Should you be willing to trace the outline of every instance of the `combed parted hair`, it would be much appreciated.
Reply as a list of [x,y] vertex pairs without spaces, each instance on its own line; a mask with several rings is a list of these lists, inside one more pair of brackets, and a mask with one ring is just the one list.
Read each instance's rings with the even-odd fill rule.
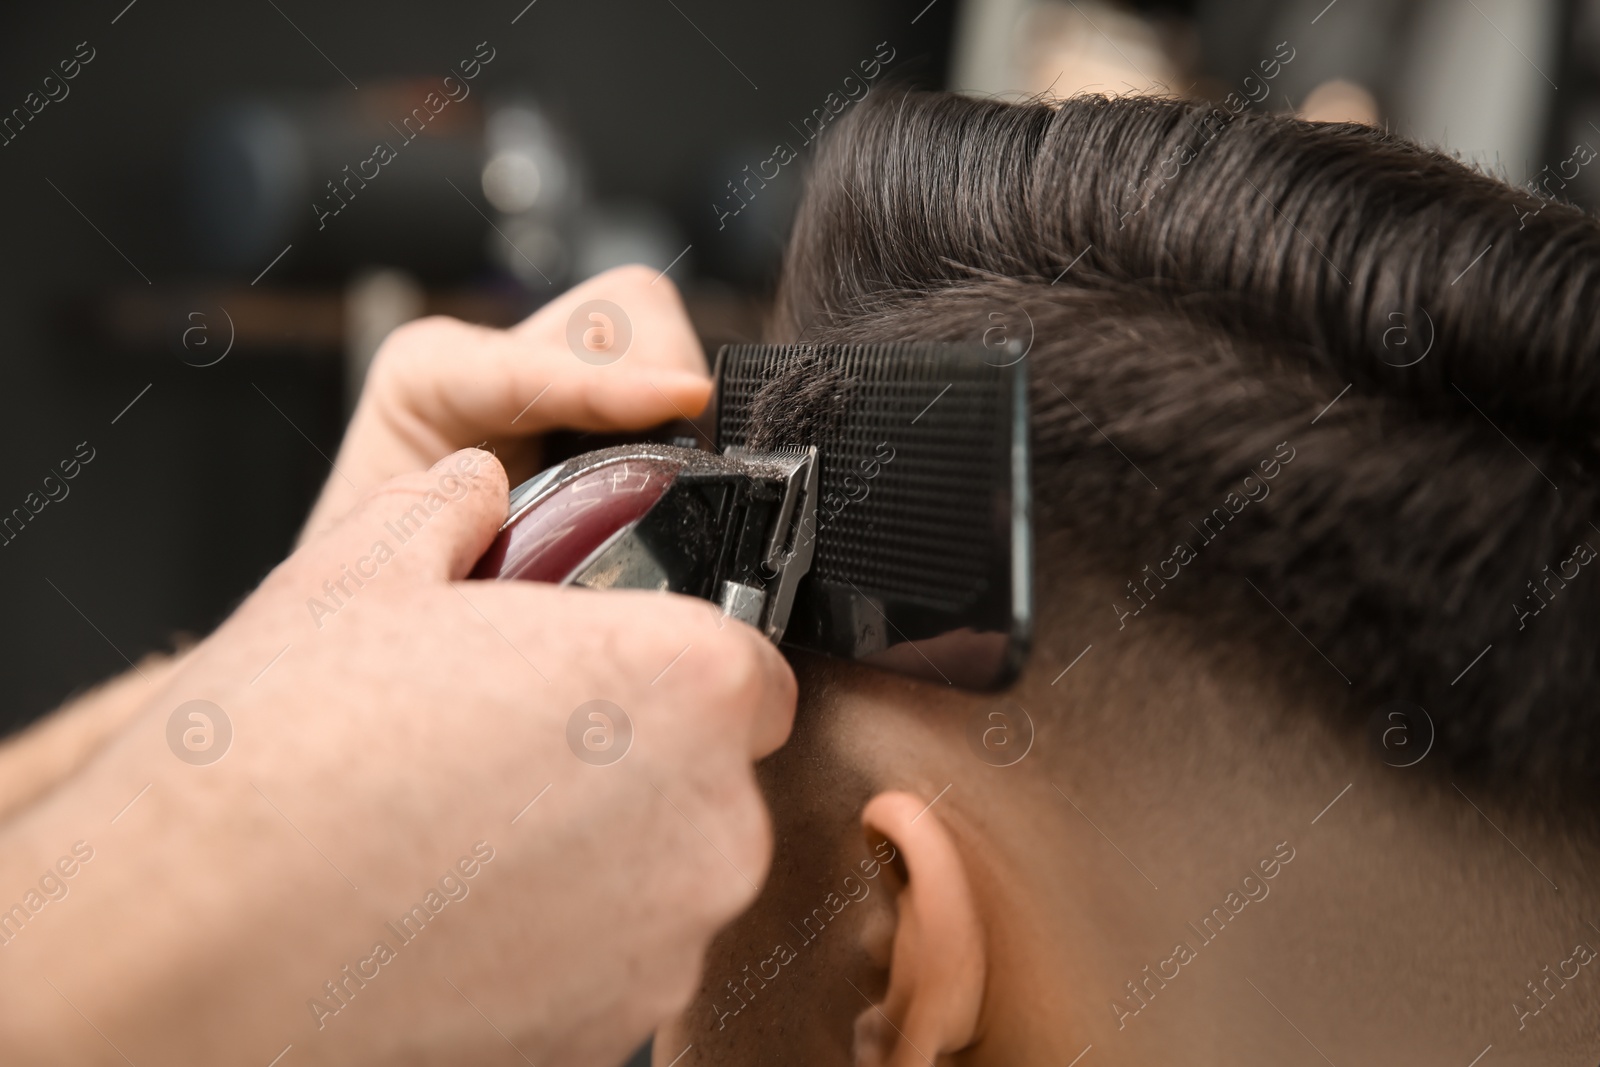
[[[946,93],[871,93],[826,138],[811,169],[782,273],[769,341],[981,340],[999,352],[1026,351],[1031,390],[1039,598],[1050,598],[1085,559],[1127,583],[1123,599],[1102,609],[1107,630],[1134,628],[1146,612],[1173,612],[1205,639],[1270,649],[1264,668],[1303,681],[1349,727],[1367,729],[1391,700],[1425,708],[1435,771],[1598,794],[1600,589],[1595,482],[1600,393],[1600,224],[1577,209],[1537,197],[1417,144],[1366,126],[1317,124],[1172,99],[1077,97],[1057,105],[1000,103]],[[819,367],[803,365],[767,388],[766,411],[809,397],[838,402],[837,382],[815,389]]]

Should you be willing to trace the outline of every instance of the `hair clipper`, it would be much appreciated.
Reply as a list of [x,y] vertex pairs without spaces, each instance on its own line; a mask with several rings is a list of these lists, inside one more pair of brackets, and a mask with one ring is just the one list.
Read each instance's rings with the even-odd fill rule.
[[905,343],[873,345],[725,346],[718,355],[714,396],[716,439],[710,450],[644,443],[591,451],[549,468],[512,491],[509,518],[471,575],[476,578],[532,580],[594,588],[655,589],[703,598],[783,644],[971,689],[997,689],[1016,677],[1032,634],[1026,375],[1016,366],[990,363],[994,351],[978,345]]

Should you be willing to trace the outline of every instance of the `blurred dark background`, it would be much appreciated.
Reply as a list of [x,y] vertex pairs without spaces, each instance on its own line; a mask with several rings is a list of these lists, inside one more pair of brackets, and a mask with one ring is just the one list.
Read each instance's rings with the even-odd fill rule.
[[[1159,90],[1220,98],[1243,87],[1261,109],[1322,111],[1392,126],[1550,196],[1600,203],[1600,171],[1574,150],[1600,142],[1600,3],[1583,0],[1215,0],[1142,4],[1081,0],[818,0],[801,6],[706,0],[512,0],[491,3],[103,0],[75,6],[17,5],[0,14],[0,354],[0,519],[25,511],[0,538],[0,677],[6,685],[0,732],[28,721],[148,653],[211,630],[286,551],[324,478],[365,363],[388,328],[432,311],[505,326],[581,278],[626,261],[670,269],[708,346],[756,336],[807,160],[805,120],[885,43],[894,51],[876,82],[1019,96]],[[735,214],[729,186],[770,156],[781,141],[800,155]],[[92,449],[93,459],[44,507],[46,476]],[[347,206],[328,185],[372,166]],[[379,140],[397,147],[393,161],[366,164]],[[446,74],[466,96],[440,107]],[[1284,41],[1296,58],[1263,77]],[[403,121],[437,92],[408,132]]]

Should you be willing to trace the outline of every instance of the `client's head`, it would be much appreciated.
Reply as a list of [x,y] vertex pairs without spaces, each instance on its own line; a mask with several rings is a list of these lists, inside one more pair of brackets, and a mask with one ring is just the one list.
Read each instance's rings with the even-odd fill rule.
[[[776,859],[761,898],[712,948],[697,1002],[657,1040],[658,1062],[769,1064],[1450,1064],[1514,1064],[1593,1063],[1600,1054],[1600,894],[1594,879],[1600,564],[1595,482],[1600,404],[1600,224],[1364,126],[1319,126],[1168,100],[1076,98],[1056,108],[909,94],[866,99],[821,149],[788,253],[772,338],[781,341],[1022,340],[1031,383],[1036,624],[1033,652],[1013,689],[986,697],[851,665],[796,656],[802,698],[793,741],[759,771],[775,817]],[[815,366],[767,387],[805,404]]]

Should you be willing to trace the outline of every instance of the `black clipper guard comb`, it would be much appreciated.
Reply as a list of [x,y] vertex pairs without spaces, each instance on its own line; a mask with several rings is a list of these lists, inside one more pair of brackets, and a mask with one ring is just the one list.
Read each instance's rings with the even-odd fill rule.
[[[801,535],[816,538],[810,570],[798,584],[783,644],[971,689],[991,691],[1015,679],[1032,638],[1032,561],[1027,384],[1021,361],[996,365],[994,350],[977,344],[897,343],[869,345],[725,346],[717,356],[716,447],[720,451],[751,445],[816,446],[820,479],[813,527]],[[790,419],[791,404],[771,383],[809,379],[829,382],[830,394],[799,419]],[[788,374],[800,364],[808,373]]]
[[553,466],[511,492],[510,517],[472,574],[479,578],[532,580],[597,588],[655,589],[700,597],[787,645],[971,689],[996,689],[1014,679],[1026,652],[1031,630],[1031,560],[1026,379],[1016,367],[987,362],[994,351],[974,344],[724,346],[716,364],[715,446],[708,450],[645,442],[589,451]]

